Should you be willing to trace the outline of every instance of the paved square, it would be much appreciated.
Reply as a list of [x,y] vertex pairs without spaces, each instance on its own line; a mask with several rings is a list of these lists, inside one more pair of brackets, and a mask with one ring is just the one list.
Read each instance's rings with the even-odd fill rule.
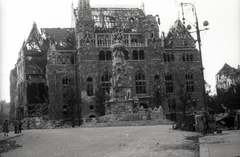
[[185,148],[192,145],[192,141],[186,139],[187,136],[194,136],[198,134],[195,132],[189,132],[177,130],[172,130],[172,125],[156,125],[154,126],[145,126],[111,127],[89,128],[52,129],[23,130],[23,135],[14,139],[17,143],[23,146],[21,147],[2,154],[2,157],[98,157],[161,157],[178,156],[191,157],[195,156],[194,150]]

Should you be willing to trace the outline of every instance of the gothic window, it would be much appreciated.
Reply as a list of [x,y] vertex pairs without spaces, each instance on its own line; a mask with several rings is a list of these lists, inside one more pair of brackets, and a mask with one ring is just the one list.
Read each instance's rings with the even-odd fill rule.
[[129,54],[127,50],[125,50],[123,51],[124,57],[125,60],[129,60]]
[[67,117],[68,115],[68,107],[69,106],[65,105],[63,107],[63,117]]
[[174,61],[175,59],[174,54],[171,54],[171,61]]
[[187,73],[186,76],[186,88],[187,92],[194,92],[194,85],[193,74],[191,73]]
[[111,76],[109,72],[105,71],[107,72],[103,72],[105,73],[101,76],[101,81],[102,89],[104,92],[104,94],[106,90],[109,94],[109,90],[111,85],[110,80]]
[[190,54],[190,61],[193,61],[193,54]]
[[75,57],[71,56],[71,64],[74,64],[74,58]]
[[183,61],[193,61],[193,54],[189,53],[187,54],[182,54],[182,57]]
[[163,53],[164,58],[164,62],[168,61],[167,60],[167,58],[166,53]]
[[163,53],[164,61],[164,62],[168,62],[173,61],[175,60],[174,55],[175,54],[169,54]]
[[111,51],[107,51],[106,54],[106,60],[112,60],[112,52]]
[[99,58],[101,61],[112,60],[112,52],[110,51],[105,51],[107,52],[103,51],[100,51],[99,54]]
[[182,57],[183,61],[186,61],[185,54],[182,54]]
[[143,72],[144,71],[138,71],[135,76],[135,80],[136,94],[145,94],[146,92],[146,87],[145,76]]
[[133,56],[133,60],[144,60],[144,52],[145,51],[141,50],[140,51],[134,50],[132,54]]
[[133,58],[133,60],[138,60],[138,52],[139,51],[135,50],[132,52]]
[[188,59],[185,60],[190,61],[190,57],[189,54],[186,54],[186,58]]
[[166,89],[166,93],[172,93],[173,91],[173,81],[172,74],[169,73],[165,75],[165,81]]
[[105,52],[104,51],[100,51],[99,54],[99,59],[101,60],[105,60]]
[[90,77],[88,77],[87,80],[87,95],[89,96],[93,96],[93,79]]
[[68,77],[64,77],[62,80],[62,94],[63,92],[62,97],[65,98],[66,98],[66,92],[68,88],[70,83],[71,83],[71,79]]
[[176,102],[173,98],[171,102],[171,109],[174,110],[176,109]]
[[144,60],[144,52],[145,51],[141,50],[139,52],[139,58],[140,60]]

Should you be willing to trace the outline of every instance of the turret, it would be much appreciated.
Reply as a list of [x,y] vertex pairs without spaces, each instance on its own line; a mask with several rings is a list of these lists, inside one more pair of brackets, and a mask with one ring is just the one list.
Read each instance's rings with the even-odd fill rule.
[[94,25],[91,13],[91,9],[89,0],[79,0],[78,5],[78,16],[76,28],[77,32],[78,47],[80,47],[84,45],[84,43],[90,42],[93,38],[94,40]]

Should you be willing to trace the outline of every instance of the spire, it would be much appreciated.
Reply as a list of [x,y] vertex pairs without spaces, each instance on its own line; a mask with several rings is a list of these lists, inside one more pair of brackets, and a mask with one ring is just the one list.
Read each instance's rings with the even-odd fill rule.
[[78,5],[79,10],[83,10],[91,8],[90,7],[90,0],[79,0]]

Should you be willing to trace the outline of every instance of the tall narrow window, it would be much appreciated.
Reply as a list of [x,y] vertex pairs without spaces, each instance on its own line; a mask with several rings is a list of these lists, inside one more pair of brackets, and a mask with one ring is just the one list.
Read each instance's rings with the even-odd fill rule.
[[90,77],[88,77],[87,80],[87,95],[89,96],[93,96],[93,79]]
[[169,73],[165,75],[165,81],[166,89],[166,93],[172,93],[173,91],[173,83],[172,74]]
[[106,51],[100,51],[99,54],[99,59],[102,61],[108,60],[112,60],[112,53],[113,52],[109,51],[104,52]]
[[105,92],[105,91],[109,93],[109,90],[111,85],[110,80],[111,76],[109,72],[106,71],[102,76],[101,79],[102,90]]
[[66,92],[68,88],[70,83],[71,83],[71,79],[68,77],[64,77],[62,80],[62,94],[63,92],[62,97],[65,98],[66,98]]
[[187,73],[186,76],[186,88],[187,92],[194,92],[194,85],[193,74],[191,73]]
[[138,60],[138,51],[136,50],[135,49],[132,53],[133,58],[132,56],[133,60]]
[[183,61],[186,61],[185,54],[182,54],[182,57]]
[[135,76],[135,80],[136,94],[142,94],[146,93],[146,87],[145,76],[143,72],[144,71],[138,71]]
[[99,59],[101,60],[105,60],[105,52],[104,51],[100,51],[99,54]]
[[129,54],[127,50],[124,50],[123,52],[125,60],[129,60]]
[[140,60],[144,60],[144,52],[145,51],[141,50],[139,52],[139,58]]
[[173,98],[171,102],[171,109],[174,110],[176,109],[176,102]]
[[145,56],[144,55],[144,51],[143,50],[137,51],[138,50],[134,50],[132,54],[133,58],[132,56],[133,60],[144,60]]
[[112,52],[110,51],[106,51],[106,59],[104,60],[112,60]]

